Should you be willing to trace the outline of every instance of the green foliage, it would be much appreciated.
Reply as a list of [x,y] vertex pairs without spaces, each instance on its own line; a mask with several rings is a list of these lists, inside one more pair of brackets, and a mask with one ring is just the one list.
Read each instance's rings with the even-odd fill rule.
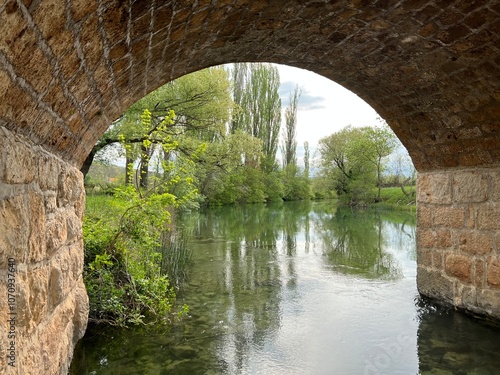
[[85,255],[84,280],[89,295],[90,305],[89,319],[91,322],[125,326],[131,324],[143,323],[147,321],[160,321],[168,319],[171,305],[175,299],[175,294],[166,277],[150,271],[150,277],[145,278],[143,272],[138,272],[139,269],[149,268],[153,270],[157,269],[153,259],[149,258],[139,260],[132,255],[133,251],[140,250],[143,254],[146,250],[140,246],[145,242],[140,238],[144,231],[138,222],[134,222],[134,215],[127,215],[133,211],[122,198],[107,196],[89,196],[84,223]]
[[305,174],[303,175],[298,172],[298,168],[293,164],[289,164],[284,170],[282,174],[282,178],[284,190],[283,200],[289,201],[294,200],[304,200],[312,198],[312,193],[308,177]]
[[385,158],[391,154],[396,144],[394,135],[387,127],[379,128],[356,128],[348,127],[320,140],[319,145],[321,174],[325,181],[330,181],[330,186],[322,186],[325,191],[334,190],[339,198],[346,204],[364,206],[380,200],[380,190],[382,186],[382,178],[385,165]]
[[84,223],[85,255],[84,279],[90,298],[90,320],[123,326],[151,322],[166,323],[171,317],[171,311],[175,298],[175,293],[166,274],[162,270],[163,252],[157,251],[162,244],[161,238],[171,225],[171,212],[192,203],[196,195],[196,190],[193,186],[189,177],[184,177],[171,168],[167,179],[160,179],[148,190],[139,190],[131,185],[123,186],[115,189],[114,196],[103,196],[89,197]]
[[262,141],[262,150],[265,161],[262,166],[267,170],[271,170],[275,163],[278,146],[278,139],[281,122],[281,100],[279,94],[280,79],[278,69],[270,64],[244,63],[233,65],[233,78],[234,82],[233,97],[237,110],[233,116],[231,127],[231,132],[242,131]]

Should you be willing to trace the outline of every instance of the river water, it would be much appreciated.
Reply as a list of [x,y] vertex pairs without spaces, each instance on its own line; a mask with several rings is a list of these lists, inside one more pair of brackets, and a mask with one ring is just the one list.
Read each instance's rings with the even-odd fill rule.
[[500,327],[424,301],[419,297],[416,287],[415,221],[414,215],[391,211],[355,210],[337,207],[331,202],[298,202],[292,203],[211,208],[183,216],[182,220],[192,233],[189,243],[193,258],[177,300],[190,306],[190,315],[169,329],[138,328],[129,330],[91,327],[75,352],[71,374],[429,374],[500,374]]

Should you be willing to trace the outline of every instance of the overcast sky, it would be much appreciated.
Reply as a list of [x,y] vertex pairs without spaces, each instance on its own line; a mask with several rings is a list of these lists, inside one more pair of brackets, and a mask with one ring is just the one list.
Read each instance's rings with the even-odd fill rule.
[[380,125],[379,116],[375,110],[355,94],[330,80],[313,72],[284,65],[277,65],[280,75],[281,86],[280,93],[283,109],[289,105],[289,97],[297,83],[302,92],[300,97],[297,118],[297,157],[300,165],[303,154],[303,141],[309,141],[311,153],[316,147],[320,138],[327,136],[349,125],[357,126],[373,126]]

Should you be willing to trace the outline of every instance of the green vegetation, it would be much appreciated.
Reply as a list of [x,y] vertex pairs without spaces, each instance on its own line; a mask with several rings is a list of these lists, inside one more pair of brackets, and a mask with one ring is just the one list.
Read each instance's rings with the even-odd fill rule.
[[[169,223],[169,211],[165,209],[174,203],[172,197],[157,195],[142,198],[131,188],[118,188],[115,195],[88,195],[83,229],[85,241],[84,254],[85,258],[84,279],[90,299],[90,322],[124,326],[132,324],[154,323],[165,323],[172,319],[172,307],[175,301],[175,292],[166,273],[162,267],[162,263],[168,256],[172,257],[182,253],[186,249],[171,249],[171,255],[167,255],[167,249],[163,247],[163,251],[157,251],[162,244],[157,241],[158,228],[165,228]],[[177,315],[182,315],[186,310],[183,306]],[[176,246],[183,246],[181,242]]]
[[321,196],[331,196],[335,194],[343,204],[354,206],[365,206],[382,201],[382,189],[386,183],[391,184],[401,181],[401,191],[405,196],[407,202],[414,198],[414,192],[405,189],[405,183],[414,183],[414,170],[412,165],[406,173],[411,173],[412,178],[403,178],[403,169],[399,170],[399,175],[387,175],[387,159],[398,146],[397,139],[392,131],[386,125],[381,127],[367,127],[359,128],[347,127],[342,130],[320,140],[319,144],[320,160],[320,171],[317,181],[318,190],[321,191]]
[[[319,147],[320,158],[319,165],[310,160],[309,144],[305,141],[303,167],[297,161],[296,129],[300,90],[296,86],[285,111],[285,123],[280,144],[281,101],[278,91],[280,84],[277,68],[268,64],[236,64],[230,69],[215,67],[190,74],[161,87],[134,104],[112,125],[95,146],[82,168],[89,197],[84,225],[85,245],[85,279],[91,302],[91,321],[122,325],[169,321],[174,315],[175,287],[181,284],[190,258],[184,231],[176,226],[175,216],[203,205],[217,206],[238,203],[256,203],[333,198],[346,205],[364,206],[376,203],[388,207],[411,207],[414,200],[414,174],[401,157],[393,170],[387,169],[387,161],[397,147],[397,140],[388,127],[346,128],[321,140]],[[126,160],[126,168],[111,165],[118,156]],[[276,157],[279,148],[282,154],[281,161]]]
[[[178,209],[193,207],[198,191],[192,186],[192,178],[184,176],[186,171],[167,160],[162,160],[160,166],[163,173],[155,175],[151,180],[151,186],[145,189],[130,184],[115,188],[111,195],[89,195],[83,229],[85,242],[84,249],[85,258],[84,279],[90,297],[90,321],[123,326],[148,322],[167,323],[171,318],[172,307],[175,300],[175,292],[162,264],[168,257],[168,236],[177,234],[172,228],[171,215]],[[173,123],[174,113],[169,113],[161,121],[156,131],[148,131],[144,137],[142,145],[150,145],[164,125]],[[141,128],[151,129],[151,113],[146,109],[141,116]],[[163,150],[173,150],[178,147],[177,142],[164,138],[162,145]],[[187,311],[184,306],[178,314]]]

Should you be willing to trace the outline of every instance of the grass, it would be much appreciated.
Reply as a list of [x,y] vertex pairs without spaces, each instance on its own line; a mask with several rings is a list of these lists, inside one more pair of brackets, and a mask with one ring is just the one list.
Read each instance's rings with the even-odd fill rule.
[[415,212],[416,208],[415,201],[415,186],[413,186],[404,188],[411,194],[408,198],[402,191],[400,187],[389,187],[381,189],[381,202],[377,203],[376,206],[381,207],[394,209],[398,209],[408,211]]

